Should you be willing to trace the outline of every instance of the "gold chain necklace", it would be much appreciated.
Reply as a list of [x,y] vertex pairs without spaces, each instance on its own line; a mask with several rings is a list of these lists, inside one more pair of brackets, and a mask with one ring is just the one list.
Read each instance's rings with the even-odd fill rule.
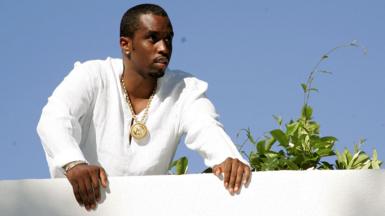
[[147,135],[148,131],[147,127],[146,127],[145,123],[148,117],[148,113],[151,102],[155,94],[156,90],[156,85],[149,99],[143,115],[141,120],[138,120],[133,108],[126,89],[123,79],[122,75],[121,82],[122,86],[123,86],[125,97],[130,109],[134,123],[131,127],[130,132],[131,136],[139,140],[143,138]]

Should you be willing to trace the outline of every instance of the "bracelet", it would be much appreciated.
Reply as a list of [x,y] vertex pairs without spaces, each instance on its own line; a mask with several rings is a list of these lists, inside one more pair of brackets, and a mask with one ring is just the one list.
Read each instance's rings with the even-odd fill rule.
[[80,160],[76,160],[78,161],[74,161],[69,163],[64,166],[64,175],[66,175],[68,171],[78,165],[85,164],[87,164],[87,162]]

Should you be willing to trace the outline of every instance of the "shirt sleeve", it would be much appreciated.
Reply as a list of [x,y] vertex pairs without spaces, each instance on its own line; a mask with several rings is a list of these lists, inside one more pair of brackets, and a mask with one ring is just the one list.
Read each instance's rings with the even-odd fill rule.
[[62,167],[66,164],[72,161],[81,160],[86,161],[86,160],[80,148],[82,130],[79,121],[87,112],[91,107],[94,96],[94,87],[95,80],[91,70],[87,65],[76,62],[73,69],[65,78],[54,91],[52,95],[48,98],[48,102],[42,111],[42,114],[37,127],[37,131],[45,151],[50,171],[52,177],[62,176]]
[[208,84],[195,78],[185,78],[186,88],[182,93],[187,98],[183,107],[181,116],[181,128],[186,135],[185,142],[188,148],[196,151],[204,158],[204,162],[208,167],[212,167],[223,162],[229,157],[238,159],[248,165],[248,161],[244,160],[233,142],[224,130],[223,125],[218,120],[218,115],[213,105],[205,94]]

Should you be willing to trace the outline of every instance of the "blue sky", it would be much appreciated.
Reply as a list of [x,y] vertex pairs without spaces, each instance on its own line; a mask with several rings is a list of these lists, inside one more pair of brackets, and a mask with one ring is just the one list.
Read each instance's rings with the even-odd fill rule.
[[[170,67],[190,72],[209,83],[208,95],[216,106],[221,121],[235,143],[242,143],[246,136],[235,137],[240,129],[249,127],[257,138],[277,126],[271,115],[281,115],[285,121],[298,117],[303,99],[300,83],[305,82],[307,75],[323,53],[336,46],[355,40],[369,50],[366,56],[359,49],[347,48],[335,53],[320,67],[334,74],[318,76],[314,84],[321,91],[312,96],[309,103],[314,109],[314,117],[321,125],[321,135],[330,135],[338,138],[337,149],[350,148],[361,138],[366,138],[367,142],[362,149],[371,154],[373,148],[377,148],[380,159],[385,160],[385,116],[384,83],[385,31],[382,26],[385,20],[385,2],[349,0],[335,1],[210,1],[196,0],[192,1],[152,1],[164,7],[172,20],[175,34],[173,55]],[[1,0],[0,5],[0,62],[1,68],[0,91],[0,117],[0,179],[49,178],[43,150],[35,129],[43,107],[52,91],[72,68],[74,62],[120,56],[118,41],[120,19],[125,10],[142,1],[41,1]],[[200,156],[187,149],[182,142],[176,157],[187,155],[190,159],[190,172],[199,172],[205,168]]]

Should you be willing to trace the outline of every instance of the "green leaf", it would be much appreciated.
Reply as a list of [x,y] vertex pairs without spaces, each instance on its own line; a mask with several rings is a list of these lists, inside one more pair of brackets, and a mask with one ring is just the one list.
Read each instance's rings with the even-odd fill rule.
[[298,165],[297,164],[290,160],[287,160],[285,161],[288,166],[289,169],[292,170],[299,170],[300,169]]
[[321,157],[325,157],[335,155],[334,151],[331,149],[322,149],[318,151],[317,150],[317,154]]
[[176,167],[175,168],[176,174],[179,175],[186,174],[188,169],[188,161],[187,157],[184,156],[177,160],[173,161],[173,163],[172,163],[170,168]]
[[[360,168],[363,169],[369,169],[370,167],[371,165],[372,167],[372,163],[366,163]],[[369,161],[368,160],[368,162],[369,162]]]
[[275,152],[270,152],[265,154],[267,158],[278,158],[279,156],[279,154]]
[[361,153],[362,152],[358,152],[354,154],[351,160],[350,160],[348,165],[349,167],[355,169],[353,168],[357,168],[358,164],[357,162],[356,164],[356,161]]
[[259,159],[258,154],[254,153],[250,153],[250,157],[249,155],[250,160],[250,164],[253,165],[258,164]]
[[354,153],[360,152],[359,151],[360,149],[359,144],[355,144],[354,147]]
[[339,169],[343,169],[344,167],[343,158],[341,154],[337,151],[336,152],[337,160],[335,161],[336,165],[336,168]]
[[305,83],[301,83],[301,86],[305,94],[306,92],[307,94],[307,85]]
[[282,130],[278,129],[274,130],[273,130],[270,132],[273,137],[281,144],[279,145],[286,146],[284,147],[288,146],[288,139],[284,132]]
[[267,141],[267,145],[265,146],[265,150],[267,151],[271,151],[270,150],[272,146],[276,141],[277,140],[273,137],[272,137]]
[[257,150],[259,154],[264,154],[265,152],[265,143],[266,141],[264,140],[259,141],[256,145],[257,149]]
[[376,149],[373,150],[372,160],[376,161],[377,159],[378,161],[378,155]]
[[379,161],[372,161],[371,166],[372,164],[373,169],[380,169],[380,165]]
[[322,142],[334,145],[334,144],[337,140],[338,139],[332,136],[324,136],[326,137],[321,137],[320,140]]
[[348,153],[350,156],[350,154],[346,148],[341,155],[341,162],[344,166],[345,170],[346,169],[350,168],[348,166],[348,164],[350,160],[348,158]]
[[273,115],[273,117],[276,121],[278,124],[279,125],[281,126],[282,124],[282,118],[279,116]]
[[310,134],[317,134],[318,136],[319,132],[319,129],[320,127],[318,123],[313,121],[309,121],[308,124],[305,125],[305,129],[308,131],[309,131]]
[[358,152],[360,150],[362,145],[365,144],[366,140],[367,139],[361,138],[360,139],[358,143],[354,145],[355,150],[353,151]]
[[359,154],[354,164],[357,165],[365,163],[366,161],[370,161],[370,157],[366,154],[362,152],[360,153],[362,154]]
[[345,149],[345,153],[344,151],[347,161],[348,162],[352,160],[352,155],[348,149]]
[[320,91],[316,88],[310,88],[309,91],[318,92]]
[[332,170],[333,169],[333,165],[325,161],[322,161],[321,164],[322,165],[318,168],[325,170]]
[[246,129],[243,129],[246,133],[248,139],[251,143],[255,145],[256,143],[256,142],[251,133],[251,132],[250,128]]
[[302,117],[308,120],[310,120],[312,117],[312,113],[313,111],[311,107],[307,105],[304,105],[302,109]]
[[298,130],[299,124],[298,122],[292,122],[294,123],[287,124],[286,127],[286,134],[289,136],[293,136],[296,131]]
[[332,72],[325,70],[321,70],[318,72],[322,73],[327,74],[334,74]]

